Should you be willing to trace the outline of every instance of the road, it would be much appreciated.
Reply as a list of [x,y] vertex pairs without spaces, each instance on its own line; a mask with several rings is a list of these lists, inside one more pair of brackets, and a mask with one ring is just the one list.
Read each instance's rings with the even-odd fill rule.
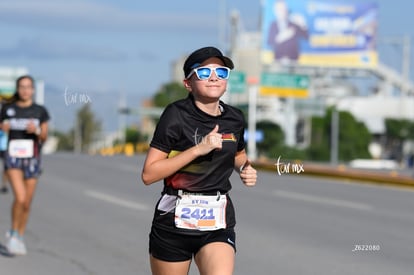
[[[235,174],[232,178],[233,188],[231,195],[236,208],[237,220],[237,249],[235,275],[302,274],[336,274],[340,275],[357,274],[394,275],[414,274],[414,191],[306,176],[306,165],[302,175],[280,175],[276,172],[260,172],[257,186],[253,188],[244,187]],[[0,255],[0,274],[26,275],[31,274],[47,275],[80,274],[150,274],[148,262],[148,235],[155,202],[160,194],[161,184],[143,186],[140,177],[144,156],[125,157],[121,156],[108,157],[64,154],[44,155],[44,173],[41,178],[33,204],[32,213],[25,238],[29,252],[27,256],[11,257],[2,248]],[[11,193],[0,196],[0,232],[6,232],[9,228],[12,197]],[[5,245],[4,234],[0,233],[0,246]],[[189,274],[198,274],[193,265]]]

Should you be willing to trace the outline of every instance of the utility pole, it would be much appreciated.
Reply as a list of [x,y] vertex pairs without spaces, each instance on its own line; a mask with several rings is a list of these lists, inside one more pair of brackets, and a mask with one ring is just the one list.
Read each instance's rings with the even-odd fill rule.
[[45,99],[45,95],[44,91],[45,87],[44,80],[36,80],[36,88],[35,97],[35,101],[37,104],[44,105]]
[[330,155],[330,159],[331,165],[336,166],[338,163],[338,157],[339,137],[339,114],[337,108],[337,104],[336,102],[332,109],[331,120],[331,137],[330,141],[331,141]]
[[226,33],[227,27],[226,29],[227,24],[226,5],[226,0],[220,0],[219,3],[219,18],[220,18],[218,22],[218,38],[220,47],[223,52],[225,52],[228,50],[226,46]]
[[410,37],[409,35],[405,35],[403,38],[403,50],[402,69],[402,74],[404,78],[407,82],[409,81],[410,69],[410,50],[411,46]]
[[258,88],[259,78],[250,77],[247,81],[249,85],[248,92],[249,92],[248,111],[248,158],[252,161],[257,160],[256,139],[256,112]]
[[76,114],[75,117],[74,137],[74,153],[79,154],[82,152],[82,135],[80,118],[78,114]]
[[127,108],[126,97],[124,93],[121,93],[120,95],[118,109],[122,112],[119,112],[119,119],[118,124],[119,130],[119,138],[122,142],[124,145],[126,142],[126,132],[127,116],[129,112],[129,109]]
[[405,35],[402,37],[391,37],[383,39],[381,40],[385,43],[392,45],[401,46],[402,50],[402,54],[401,73],[404,79],[404,80],[409,81],[410,73],[410,69],[411,63],[410,65],[411,51],[411,39],[409,35]]
[[401,37],[393,37],[382,39],[383,42],[392,45],[401,47],[402,51],[401,56],[401,73],[403,80],[403,84],[401,88],[401,96],[400,94],[401,104],[400,111],[401,117],[407,116],[412,120],[414,117],[413,108],[407,108],[405,104],[407,96],[412,97],[413,95],[408,93],[409,89],[410,81],[410,69],[411,63],[410,65],[411,53],[411,37],[407,34]]
[[[406,34],[403,38],[402,45],[403,56],[402,57],[402,75],[404,79],[406,84],[410,83],[410,60],[411,56],[410,52],[411,46],[410,36]],[[412,120],[414,117],[413,110],[414,109],[410,108],[407,110],[407,114]]]

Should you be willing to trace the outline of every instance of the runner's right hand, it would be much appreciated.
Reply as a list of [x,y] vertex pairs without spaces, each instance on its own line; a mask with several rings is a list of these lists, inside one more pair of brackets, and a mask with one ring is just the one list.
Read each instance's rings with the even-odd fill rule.
[[205,155],[212,151],[213,150],[221,150],[222,148],[222,136],[219,132],[218,134],[219,125],[216,125],[213,130],[202,139],[201,143],[197,144],[198,153],[201,157],[201,155]]

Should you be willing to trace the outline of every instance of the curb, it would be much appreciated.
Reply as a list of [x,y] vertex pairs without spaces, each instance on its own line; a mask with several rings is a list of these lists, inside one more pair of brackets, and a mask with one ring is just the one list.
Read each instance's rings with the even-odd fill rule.
[[[386,170],[388,171],[380,170],[376,171],[370,170],[363,170],[354,168],[350,168],[343,165],[334,166],[295,162],[294,162],[288,167],[290,175],[299,175],[324,177],[344,179],[347,180],[360,181],[366,183],[377,184],[381,185],[401,187],[414,189],[414,178],[400,173],[395,170]],[[275,163],[256,161],[258,162],[251,162],[254,167],[261,170],[272,171],[277,173],[277,169]],[[298,174],[298,169],[294,169],[300,166],[303,167],[304,171]]]

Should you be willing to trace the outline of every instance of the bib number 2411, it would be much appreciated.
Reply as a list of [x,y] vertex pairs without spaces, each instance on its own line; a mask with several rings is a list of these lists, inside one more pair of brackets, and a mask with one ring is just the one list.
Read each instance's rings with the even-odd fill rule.
[[215,230],[223,228],[226,228],[226,218],[225,216],[227,199],[225,195],[215,196],[192,195],[184,194],[177,201],[175,213],[175,225],[179,228],[199,230]]

